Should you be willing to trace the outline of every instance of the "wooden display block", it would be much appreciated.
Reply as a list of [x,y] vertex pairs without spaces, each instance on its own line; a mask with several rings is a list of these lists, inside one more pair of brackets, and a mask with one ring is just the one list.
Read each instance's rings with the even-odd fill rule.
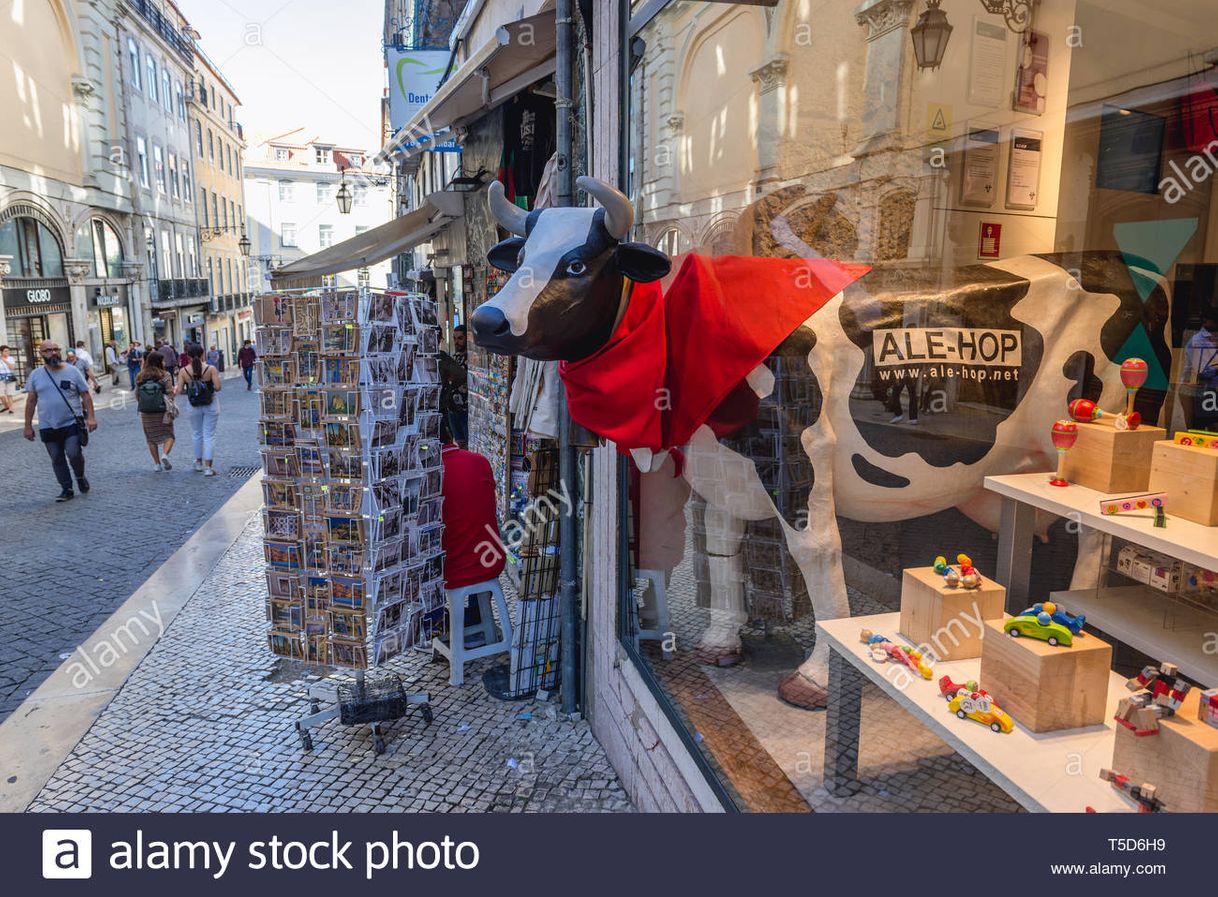
[[1135,430],[1117,431],[1113,426],[1101,423],[1078,423],[1078,438],[1073,447],[1065,454],[1064,475],[1067,481],[1107,494],[1148,492],[1151,457],[1155,443],[1166,438],[1167,434],[1163,428],[1144,425]]
[[1149,485],[1149,491],[1167,492],[1167,513],[1169,518],[1175,516],[1206,526],[1218,525],[1218,450],[1176,444],[1172,441],[1159,441],[1153,447]]
[[978,589],[949,588],[932,567],[905,568],[902,581],[900,620],[900,633],[913,644],[928,647],[939,661],[957,660],[980,657],[984,629],[980,623],[986,620],[1003,618],[1006,592],[1003,586],[982,575],[982,585]]
[[1218,729],[1210,726],[1198,719],[1200,693],[1195,687],[1185,699],[1177,715],[1160,721],[1158,735],[1138,736],[1123,726],[1117,725],[1112,768],[1115,772],[1128,776],[1136,784],[1149,783],[1157,787],[1157,797],[1163,801],[1168,812],[1218,812]]
[[1051,646],[1045,641],[1025,636],[1012,637],[1003,632],[1003,620],[986,621],[986,635],[983,641],[979,682],[1018,723],[1036,733],[1101,724],[1105,721],[1112,650],[1111,645],[1092,634],[1076,637],[1071,647]]

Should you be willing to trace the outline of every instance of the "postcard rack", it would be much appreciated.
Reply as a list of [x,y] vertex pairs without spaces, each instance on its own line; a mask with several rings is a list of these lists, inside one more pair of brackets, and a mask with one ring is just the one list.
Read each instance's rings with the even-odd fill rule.
[[260,372],[260,438],[262,443],[268,646],[273,653],[302,663],[355,670],[355,685],[325,710],[311,698],[311,712],[295,726],[306,749],[312,747],[308,729],[335,718],[347,724],[372,723],[378,750],[384,747],[379,725],[418,707],[429,723],[428,695],[407,695],[394,674],[365,678],[364,671],[382,664],[428,637],[428,622],[444,604],[438,352],[438,328],[434,301],[425,295],[363,288],[273,292],[256,298],[255,305]]

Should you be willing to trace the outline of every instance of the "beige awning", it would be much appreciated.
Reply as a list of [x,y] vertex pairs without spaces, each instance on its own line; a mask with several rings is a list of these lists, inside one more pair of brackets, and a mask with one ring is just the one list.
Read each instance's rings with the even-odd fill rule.
[[501,26],[493,39],[473,53],[439,88],[429,102],[400,130],[383,150],[384,154],[412,155],[451,137],[450,130],[484,114],[555,71],[555,16],[550,12],[532,16]]
[[315,278],[372,265],[406,251],[434,236],[452,221],[463,214],[463,194],[442,191],[428,195],[420,207],[403,216],[276,269],[272,273],[272,280],[295,280],[305,278]]

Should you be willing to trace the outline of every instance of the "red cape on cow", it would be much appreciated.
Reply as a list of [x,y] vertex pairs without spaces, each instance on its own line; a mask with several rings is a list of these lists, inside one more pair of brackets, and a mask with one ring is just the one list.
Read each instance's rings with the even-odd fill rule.
[[573,420],[617,444],[621,452],[640,447],[657,451],[685,445],[700,426],[708,423],[719,437],[740,428],[756,413],[756,400],[724,403],[750,372],[770,356],[781,343],[828,300],[869,271],[871,266],[844,264],[825,259],[789,259],[688,255],[666,293],[657,282],[633,285],[625,315],[606,345],[588,358],[559,364]]

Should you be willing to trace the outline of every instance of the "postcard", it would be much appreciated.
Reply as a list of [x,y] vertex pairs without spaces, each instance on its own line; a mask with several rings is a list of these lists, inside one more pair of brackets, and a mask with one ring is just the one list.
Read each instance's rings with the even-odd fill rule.
[[396,384],[399,380],[395,356],[377,356],[364,359],[365,375],[362,381],[373,385]]
[[316,334],[319,324],[319,304],[316,296],[299,295],[292,297],[292,332],[294,336],[310,336]]
[[365,605],[365,584],[363,578],[357,577],[333,576],[330,581],[330,602],[332,608],[336,607],[352,609],[362,609]]
[[365,386],[360,405],[361,410],[369,410],[375,419],[390,419],[397,416],[402,388],[395,384]]
[[440,383],[439,374],[438,357],[415,357],[411,381],[426,384]]
[[326,514],[326,485],[318,482],[302,482],[298,484],[299,503],[300,509],[304,517],[318,523],[324,528],[324,522],[319,521]]
[[329,646],[329,663],[338,666],[357,669],[367,669],[367,652],[363,643],[332,640]]
[[361,484],[332,484],[322,487],[325,495],[325,504],[327,512],[350,515],[359,513],[365,493],[365,487]]
[[413,361],[416,356],[416,346],[412,343],[407,343],[402,346],[402,351],[398,354],[396,372],[398,380],[402,382],[409,382],[412,378],[412,369]]
[[262,444],[273,447],[293,446],[295,440],[295,427],[292,421],[272,421],[261,421],[260,428]]
[[360,382],[360,360],[358,356],[323,356],[321,360],[321,371],[320,382],[328,386],[337,385],[358,386]]
[[335,418],[358,417],[360,413],[360,390],[356,388],[350,389],[332,389],[325,389],[322,414],[323,418]]
[[299,466],[294,448],[265,448],[261,450],[264,472],[271,477],[284,477],[293,478],[299,476]]
[[417,351],[421,354],[431,355],[438,352],[439,344],[439,333],[438,328],[433,327],[429,327],[419,331],[416,338],[417,342]]
[[297,425],[301,430],[316,430],[322,426],[322,417],[323,399],[321,391],[317,389],[296,389],[295,417]]
[[354,322],[357,315],[358,292],[351,290],[342,290],[342,291],[323,293],[319,301],[321,322],[334,323]]
[[327,516],[328,539],[332,542],[363,543],[365,535],[364,520],[360,517],[343,517]]
[[401,539],[379,542],[373,550],[373,562],[372,567],[374,571],[379,572],[389,569],[399,564],[401,560],[403,544]]
[[264,530],[266,538],[286,540],[298,540],[301,536],[301,521],[300,512],[293,510],[268,508],[263,511]]
[[291,386],[296,382],[295,370],[295,360],[290,356],[275,356],[265,355],[260,358],[261,370],[261,380],[264,386]]
[[285,633],[272,631],[268,633],[268,646],[274,654],[295,659],[303,659],[304,655],[300,635],[295,633]]
[[306,538],[300,543],[303,547],[302,558],[302,569],[323,574],[326,570],[326,543],[320,538]]
[[300,546],[298,542],[282,542],[267,540],[264,544],[264,552],[266,563],[270,566],[281,569],[292,570],[300,569],[301,565]]
[[360,574],[364,568],[366,555],[365,549],[360,545],[329,543],[328,548],[328,564],[330,572],[335,575],[355,576]]
[[395,351],[399,331],[396,324],[371,324],[365,330],[364,352],[368,354],[387,354]]
[[341,422],[329,421],[324,424],[324,433],[327,449],[359,449],[362,445],[358,423],[352,422]]
[[294,573],[286,573],[268,569],[266,573],[267,588],[269,597],[283,599],[297,599],[303,594],[299,578]]
[[316,440],[299,440],[295,446],[296,457],[301,476],[310,477],[320,476],[324,474],[323,459],[323,453]]
[[403,503],[401,483],[396,479],[393,478],[374,482],[372,486],[372,493],[376,509],[378,513],[386,509],[401,507]]
[[416,328],[433,327],[438,326],[438,317],[436,300],[421,294],[416,294],[410,297],[410,304]]
[[257,297],[254,302],[254,314],[256,325],[290,325],[292,321],[292,306],[289,297],[279,294],[265,294]]
[[329,613],[329,627],[331,635],[336,638],[355,640],[363,640],[367,635],[365,614],[361,611],[350,611],[339,608],[332,608]]
[[395,321],[395,301],[393,296],[385,293],[372,293],[368,296],[366,321],[385,323]]
[[357,324],[349,323],[323,324],[321,330],[320,348],[323,353],[330,354],[352,354],[359,351],[360,330]]
[[330,478],[362,480],[364,471],[362,452],[335,448],[326,450]]
[[266,355],[287,355],[291,349],[291,327],[275,326],[259,326],[256,331],[257,352]]
[[299,630],[303,628],[303,604],[299,602],[272,600],[268,602],[267,615],[272,627],[279,630]]
[[391,446],[396,442],[399,428],[398,422],[393,420],[378,420],[374,422],[372,440],[372,448],[381,448]]
[[278,508],[295,510],[299,509],[299,496],[296,482],[292,480],[282,480],[265,478],[261,481],[264,497],[264,504],[269,508]]
[[410,632],[392,632],[376,639],[373,650],[374,664],[382,664],[399,654],[414,642]]
[[374,520],[375,524],[374,537],[377,541],[398,538],[402,532],[401,508],[389,508],[379,514]]

